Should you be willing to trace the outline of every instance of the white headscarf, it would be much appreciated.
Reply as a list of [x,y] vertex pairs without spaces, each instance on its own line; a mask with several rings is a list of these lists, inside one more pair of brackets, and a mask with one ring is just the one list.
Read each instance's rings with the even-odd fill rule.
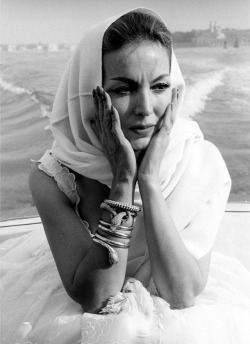
[[[92,94],[92,90],[102,83],[102,41],[105,30],[120,16],[116,16],[108,19],[91,28],[86,32],[68,65],[58,90],[54,103],[51,121],[51,126],[54,138],[53,153],[61,162],[75,171],[89,178],[96,179],[105,184],[111,185],[112,176],[109,163],[95,134],[90,124],[90,120],[94,115],[94,110]],[[177,129],[172,132],[171,139],[170,149],[191,136],[203,137],[196,124],[189,122],[185,128],[185,134],[182,126],[180,136]],[[179,92],[179,101],[178,108],[180,108],[184,95],[184,81],[174,53],[172,54],[171,81],[172,88],[178,86]],[[137,9],[155,16],[155,12],[143,9]]]
[[[110,165],[91,126],[90,121],[94,116],[94,108],[92,96],[92,90],[102,83],[102,42],[105,31],[119,16],[114,16],[94,26],[87,31],[81,41],[67,67],[59,87],[54,103],[51,120],[51,127],[54,139],[52,150],[53,155],[62,163],[78,173],[92,179],[95,179],[111,187],[112,177]],[[196,122],[178,119],[172,129],[170,142],[161,166],[160,175],[162,193],[167,202],[177,226],[178,230],[182,231],[199,211],[200,207],[210,198],[208,194],[204,199],[204,190],[196,190],[195,183],[191,184],[195,197],[194,207],[190,206],[189,197],[184,188],[170,197],[184,175],[193,153],[194,143],[204,138]],[[171,86],[179,88],[179,98],[177,108],[177,115],[179,115],[184,96],[185,84],[176,58],[173,51],[171,65]],[[153,11],[141,8],[135,10],[155,16],[164,23],[161,17]],[[141,200],[138,187],[136,187],[135,196],[135,203],[141,205]],[[200,254],[192,252],[198,256],[205,254],[203,249]],[[192,239],[192,232],[185,230],[190,234]],[[212,181],[213,187],[217,184]],[[190,191],[190,184],[187,189]],[[218,182],[221,183],[221,177]]]

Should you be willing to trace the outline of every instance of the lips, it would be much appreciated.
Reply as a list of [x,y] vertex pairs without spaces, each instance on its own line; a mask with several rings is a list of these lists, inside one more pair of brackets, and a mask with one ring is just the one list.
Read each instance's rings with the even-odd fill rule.
[[142,135],[147,135],[152,133],[154,129],[155,125],[156,124],[137,124],[135,125],[130,127],[130,130],[137,134]]

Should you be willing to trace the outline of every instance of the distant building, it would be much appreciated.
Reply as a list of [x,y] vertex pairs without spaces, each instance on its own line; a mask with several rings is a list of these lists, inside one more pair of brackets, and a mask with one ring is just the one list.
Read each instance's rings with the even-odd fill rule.
[[250,30],[223,29],[214,21],[210,21],[208,29],[204,30],[194,30],[187,32],[174,32],[173,37],[175,47],[181,47],[212,46],[223,46],[225,49],[229,46],[233,46],[250,45]]
[[17,45],[13,44],[9,44],[8,46],[7,44],[7,51],[11,52],[16,51],[17,51]]
[[40,51],[44,50],[44,46],[40,43],[36,46],[36,50]]
[[221,28],[217,24],[216,22],[212,21],[211,20],[210,25],[208,30],[204,30],[196,31],[196,33],[193,37],[191,41],[192,41],[193,45],[198,46],[214,46],[223,45],[223,43],[226,39],[226,35],[222,32]]
[[228,44],[232,46],[234,46],[237,39],[239,46],[246,45],[250,45],[250,29],[248,30],[242,30],[228,29],[224,29],[223,31],[226,36]]
[[48,51],[59,51],[59,47],[58,44],[50,43],[50,45],[49,43],[47,47]]

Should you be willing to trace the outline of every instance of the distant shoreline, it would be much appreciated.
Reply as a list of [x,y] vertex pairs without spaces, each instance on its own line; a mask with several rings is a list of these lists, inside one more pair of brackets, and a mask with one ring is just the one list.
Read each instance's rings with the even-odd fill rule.
[[[210,29],[202,30],[193,30],[185,32],[181,31],[172,32],[173,37],[174,47],[176,48],[209,47],[216,47],[221,46],[228,47],[232,47],[235,45],[235,41],[237,38],[239,46],[244,45],[250,45],[250,29],[241,30],[239,29],[221,29],[215,22],[212,27],[210,23]],[[64,51],[66,50],[73,51],[76,49],[77,43],[59,43],[51,42],[47,43],[41,42],[35,43],[12,43],[0,44],[0,51],[9,51],[7,52],[16,51]]]

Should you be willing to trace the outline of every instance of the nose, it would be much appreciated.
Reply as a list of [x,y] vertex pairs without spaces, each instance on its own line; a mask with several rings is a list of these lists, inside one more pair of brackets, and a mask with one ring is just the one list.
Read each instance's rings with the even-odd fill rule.
[[153,112],[153,105],[150,92],[146,90],[141,90],[141,91],[137,93],[135,101],[135,107],[134,111],[136,115],[141,116],[148,116],[152,114]]

